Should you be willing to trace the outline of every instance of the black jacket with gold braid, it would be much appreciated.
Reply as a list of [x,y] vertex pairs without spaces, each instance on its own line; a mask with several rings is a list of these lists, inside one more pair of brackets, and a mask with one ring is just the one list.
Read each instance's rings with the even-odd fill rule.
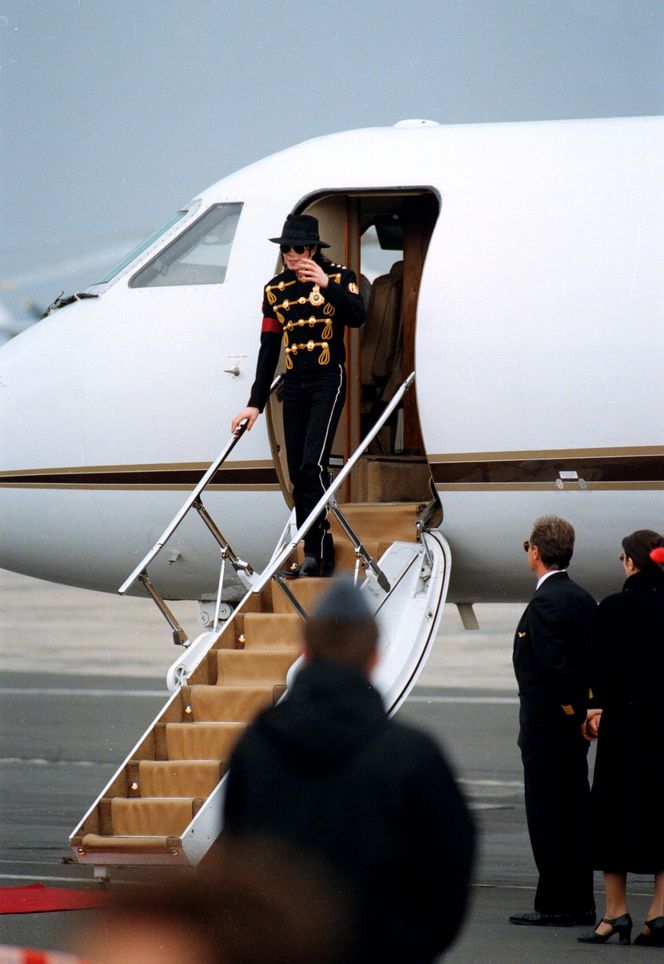
[[298,281],[294,272],[286,270],[274,277],[264,288],[262,332],[255,379],[248,404],[262,411],[266,403],[283,342],[286,364],[286,377],[302,378],[317,375],[345,361],[344,331],[345,326],[357,328],[365,322],[365,309],[354,272],[317,254],[314,258],[330,279],[326,289],[315,283]]

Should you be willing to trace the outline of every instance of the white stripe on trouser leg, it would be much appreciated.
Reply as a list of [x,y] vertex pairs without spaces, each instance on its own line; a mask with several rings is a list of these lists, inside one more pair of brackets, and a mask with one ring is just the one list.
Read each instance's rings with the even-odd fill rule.
[[[322,459],[327,443],[328,436],[343,382],[343,366],[339,364],[339,382],[335,398],[330,410],[330,414],[325,433],[322,447],[317,462],[319,470],[319,477],[321,496],[325,491],[325,484],[322,477],[323,470]],[[323,529],[321,533],[320,550],[320,557],[322,560],[325,530]],[[324,510],[324,518],[327,519],[328,510],[326,506]]]

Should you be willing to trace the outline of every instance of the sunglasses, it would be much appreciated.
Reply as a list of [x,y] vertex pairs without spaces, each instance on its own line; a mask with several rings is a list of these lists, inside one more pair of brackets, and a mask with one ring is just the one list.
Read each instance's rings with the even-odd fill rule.
[[530,548],[530,544],[529,540],[525,540],[523,543],[523,548],[526,553],[528,552]]
[[280,250],[282,254],[285,254],[292,250],[299,255],[303,254],[304,252],[308,250],[307,246],[302,245],[298,245],[280,244]]

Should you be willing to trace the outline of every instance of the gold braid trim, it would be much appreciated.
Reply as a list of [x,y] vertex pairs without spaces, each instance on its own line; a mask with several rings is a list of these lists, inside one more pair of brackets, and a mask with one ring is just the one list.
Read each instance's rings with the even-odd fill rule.
[[[308,303],[313,307],[317,307],[325,303],[324,297],[320,291],[320,287],[316,284],[307,296],[303,295],[295,299],[284,299],[281,304],[277,305],[276,307],[285,311],[289,311],[293,306],[298,304],[302,305]],[[267,288],[268,294],[268,299],[274,298],[274,301],[270,300],[271,305],[276,301],[276,296],[273,296]],[[286,284],[292,284],[296,282],[290,282]],[[335,313],[333,307],[331,313]]]
[[333,334],[333,326],[331,321],[328,321],[321,335],[321,338],[326,341],[328,341],[332,338]]
[[271,305],[276,304],[277,296],[273,294],[273,290],[283,291],[286,288],[298,282],[295,281],[287,282],[281,281],[278,284],[265,286],[265,290],[268,301]]
[[332,326],[330,321],[324,318],[317,318],[313,315],[305,319],[300,319],[296,321],[290,320],[284,323],[284,329],[290,331],[299,327],[305,327],[307,326],[311,328],[318,324],[324,325],[326,326],[325,330],[330,332],[328,335],[323,334],[322,338],[331,338]]
[[266,286],[266,291],[278,290],[281,291],[285,290],[285,288],[294,285],[298,281],[294,280],[289,282],[280,281],[276,284]]
[[312,339],[305,343],[295,343],[285,348],[286,367],[290,370],[293,366],[291,355],[297,356],[298,352],[305,350],[311,352],[317,347],[323,349],[317,363],[321,365],[328,365],[330,358],[329,344],[326,341],[316,342]]

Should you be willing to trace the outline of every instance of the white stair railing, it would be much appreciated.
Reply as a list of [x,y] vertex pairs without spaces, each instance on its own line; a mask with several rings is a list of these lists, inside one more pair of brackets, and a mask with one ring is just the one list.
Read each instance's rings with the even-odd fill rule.
[[[221,466],[233,450],[246,430],[248,420],[243,420],[223,450],[210,466],[185,502],[153,546],[119,588],[118,592],[124,595],[137,580],[141,583],[157,605],[171,628],[174,642],[179,645],[190,646],[189,639],[148,575],[147,567],[154,560],[192,508],[196,510],[220,546],[221,564],[215,619],[215,630],[217,625],[226,561],[230,563],[248,590],[257,595],[273,578],[288,597],[295,609],[305,619],[306,615],[297,599],[287,586],[287,575],[282,570],[297,545],[327,506],[334,513],[355,548],[356,558],[356,582],[360,561],[372,573],[381,589],[388,594],[390,590],[390,583],[341,512],[336,502],[335,494],[351,472],[361,456],[389,418],[415,380],[414,371],[404,381],[388,404],[378,420],[334,479],[302,525],[297,529],[291,524],[287,525],[267,567],[258,575],[249,563],[242,560],[233,550],[203,505],[201,499],[202,494]],[[281,380],[281,375],[271,385],[272,392]]]

